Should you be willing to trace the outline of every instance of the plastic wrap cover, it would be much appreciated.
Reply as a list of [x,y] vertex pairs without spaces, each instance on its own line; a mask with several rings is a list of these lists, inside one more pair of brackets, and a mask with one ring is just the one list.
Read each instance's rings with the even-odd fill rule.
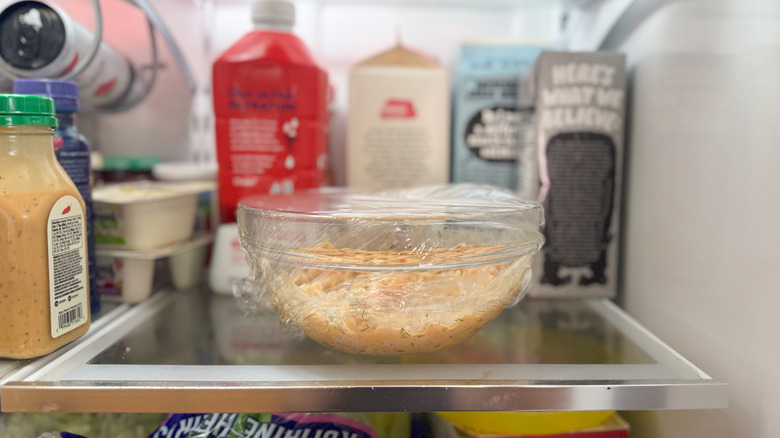
[[238,220],[241,243],[247,252],[251,275],[236,285],[235,292],[249,311],[265,306],[275,309],[281,320],[299,328],[312,339],[341,351],[377,355],[397,355],[430,352],[456,344],[477,332],[508,306],[516,304],[525,293],[530,279],[531,260],[542,245],[543,210],[539,202],[519,200],[512,192],[484,185],[456,184],[369,193],[340,188],[315,189],[287,196],[247,198],[239,204]]

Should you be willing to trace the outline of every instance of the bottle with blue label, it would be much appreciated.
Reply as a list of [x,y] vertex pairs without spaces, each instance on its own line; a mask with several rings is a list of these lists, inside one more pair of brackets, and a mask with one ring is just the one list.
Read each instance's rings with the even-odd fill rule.
[[55,105],[56,116],[58,123],[54,138],[54,146],[56,158],[76,186],[86,205],[86,219],[88,254],[90,296],[90,309],[93,314],[99,311],[100,304],[96,280],[95,253],[95,242],[94,238],[91,175],[90,149],[85,137],[78,130],[75,123],[75,115],[79,109],[78,87],[74,82],[52,79],[36,79],[18,79],[14,81],[13,90],[15,94],[37,95],[53,98]]

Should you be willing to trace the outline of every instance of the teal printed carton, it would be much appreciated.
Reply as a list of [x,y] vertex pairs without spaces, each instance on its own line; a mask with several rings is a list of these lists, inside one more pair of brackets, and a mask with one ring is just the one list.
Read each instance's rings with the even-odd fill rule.
[[552,46],[546,43],[488,42],[463,43],[461,50],[454,96],[452,167],[452,181],[490,184],[512,190],[517,188],[517,154],[521,142],[534,142],[534,103],[531,92],[530,79],[534,64],[539,54]]

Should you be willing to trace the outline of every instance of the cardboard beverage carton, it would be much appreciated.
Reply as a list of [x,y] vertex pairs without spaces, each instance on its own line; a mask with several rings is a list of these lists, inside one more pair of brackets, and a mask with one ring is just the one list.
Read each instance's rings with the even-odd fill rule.
[[535,60],[541,51],[552,46],[543,43],[531,44],[486,41],[467,43],[462,46],[454,95],[452,162],[452,182],[484,183],[512,190],[517,186],[517,154],[521,144],[534,141],[533,100],[531,93],[530,78]]
[[361,62],[351,70],[349,82],[349,108],[346,157],[347,161],[347,185],[351,187],[379,189],[449,183],[450,146],[449,87],[447,71],[429,58],[400,45]]
[[519,178],[518,191],[523,194],[534,194],[544,204],[546,219],[545,244],[535,262],[532,296],[598,296],[615,297],[617,289],[620,207],[623,167],[626,81],[625,56],[619,53],[605,52],[544,52],[539,57],[535,69],[537,140],[535,153],[521,152],[521,156],[528,158],[518,163],[519,173],[527,175],[538,175],[538,178]]

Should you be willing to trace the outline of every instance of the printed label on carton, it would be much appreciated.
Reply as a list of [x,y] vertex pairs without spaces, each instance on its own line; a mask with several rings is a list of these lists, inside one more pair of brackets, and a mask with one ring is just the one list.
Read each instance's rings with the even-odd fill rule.
[[449,138],[449,103],[448,80],[445,70],[439,69],[385,67],[356,67],[350,75],[350,108],[347,145],[347,184],[352,187],[381,189],[431,184],[441,184],[449,182],[450,143]]
[[537,56],[543,49],[538,46],[471,44],[462,47],[454,106],[452,169],[452,182],[486,183],[513,190],[517,187],[516,163],[520,143],[534,142],[534,103],[531,95],[530,74]]
[[[530,292],[535,295],[614,296],[616,292],[620,199],[622,180],[625,104],[625,58],[623,54],[602,52],[584,53],[546,52],[540,55],[536,71],[538,139],[535,163],[532,159],[519,163],[519,173],[538,173],[538,179],[520,178],[519,193],[538,193],[538,199],[544,204],[546,220],[545,236],[546,242],[535,262],[535,283]],[[524,157],[534,156],[525,152]]]

